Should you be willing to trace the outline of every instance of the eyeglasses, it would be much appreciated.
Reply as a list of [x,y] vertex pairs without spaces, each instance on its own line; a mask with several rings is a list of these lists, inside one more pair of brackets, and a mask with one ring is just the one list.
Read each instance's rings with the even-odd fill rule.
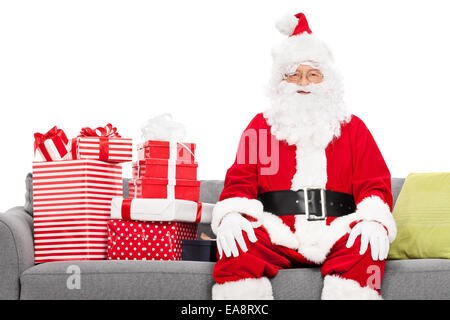
[[323,79],[323,75],[319,70],[313,69],[314,70],[309,70],[306,74],[302,73],[297,73],[285,74],[283,80],[285,80],[289,82],[300,82],[302,78],[306,76],[306,78],[309,82],[316,83],[321,82]]

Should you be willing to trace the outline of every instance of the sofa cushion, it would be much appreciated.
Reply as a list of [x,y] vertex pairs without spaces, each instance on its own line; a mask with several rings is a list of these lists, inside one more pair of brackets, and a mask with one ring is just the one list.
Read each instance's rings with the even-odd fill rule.
[[386,262],[385,273],[381,284],[382,294],[385,299],[408,300],[416,299],[425,300],[446,300],[450,299],[450,259],[411,259],[409,260],[389,260]]
[[415,259],[434,258],[450,258],[450,198],[447,196],[450,189],[450,173],[412,173],[407,177],[394,209],[393,213],[398,229],[397,236],[391,247],[389,254],[389,258],[394,259],[406,259],[411,258]]
[[[21,299],[174,299],[178,300],[187,299],[194,299],[207,300],[211,299],[211,288],[214,283],[212,275],[214,262],[161,261],[69,261],[44,263],[26,270],[21,277]],[[385,274],[382,284],[382,294],[385,299],[450,299],[450,260],[440,259],[429,259],[425,260],[400,260],[387,262]],[[284,300],[319,299],[323,284],[320,268],[315,267],[282,270],[271,280],[275,299]],[[69,289],[66,282],[72,283],[74,272],[79,271],[80,287]]]
[[15,207],[4,213],[0,213],[0,300],[5,299],[18,299],[20,288],[19,277],[23,271],[34,265],[34,257],[32,219],[23,207]]
[[[37,265],[25,271],[21,277],[21,299],[87,299],[91,300],[100,299],[207,299],[211,298],[210,288],[213,280],[211,275],[214,264],[207,262],[173,261],[104,261],[76,261],[50,262]],[[68,287],[67,282],[74,284],[74,277],[79,272],[80,288]]]
[[[212,275],[214,263],[210,262],[177,261],[66,261],[64,262],[51,262],[37,265],[25,271],[21,277],[21,299],[149,299],[153,300],[164,299],[172,299],[181,300],[188,299],[211,300],[211,289],[214,283]],[[316,299],[320,297],[322,282],[319,268],[305,268],[301,269],[282,270],[272,281],[276,299]],[[79,289],[73,288],[69,290],[67,282],[73,283],[74,269],[79,273],[80,284]]]

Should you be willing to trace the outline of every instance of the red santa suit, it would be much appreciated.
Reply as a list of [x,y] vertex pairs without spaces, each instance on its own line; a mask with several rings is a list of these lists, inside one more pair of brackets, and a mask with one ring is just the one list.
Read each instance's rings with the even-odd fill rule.
[[[213,276],[217,283],[213,288],[213,299],[247,299],[246,292],[257,298],[263,299],[272,297],[269,278],[275,276],[279,269],[309,264],[321,265],[324,278],[323,298],[335,298],[342,294],[346,298],[379,298],[379,285],[384,269],[384,261],[372,261],[369,248],[364,255],[359,255],[359,238],[352,248],[345,247],[351,228],[360,221],[376,221],[384,226],[392,243],[396,235],[396,227],[391,213],[392,207],[391,177],[381,153],[368,129],[361,119],[353,115],[341,123],[340,134],[324,147],[310,145],[292,144],[277,138],[268,122],[267,115],[260,113],[255,116],[242,135],[235,161],[227,171],[223,191],[213,212],[212,229],[215,234],[223,218],[231,212],[239,212],[253,223],[258,241],[251,243],[243,232],[248,251],[244,253],[240,248],[238,257],[222,257],[215,265]],[[297,190],[304,188],[321,188],[353,195],[357,209],[353,213],[340,217],[328,217],[322,221],[308,221],[305,215],[291,215],[277,216],[264,210],[262,203],[256,198],[262,193],[281,190]],[[328,53],[322,48],[303,51],[304,56],[296,57],[296,61],[317,61],[324,64]],[[298,31],[309,29],[305,19],[302,26],[297,14],[294,25]],[[377,285],[371,285],[374,267],[379,277]],[[313,48],[322,47],[315,39],[309,39]],[[294,55],[285,54],[278,68]],[[294,47],[300,45],[289,40]]]
[[[358,254],[359,247],[357,242],[351,249],[345,248],[345,243],[352,226],[358,221],[377,221],[385,227],[391,239],[395,238],[396,228],[391,214],[392,204],[391,182],[390,173],[371,134],[361,119],[352,115],[350,121],[342,125],[340,138],[334,139],[325,149],[313,148],[303,150],[301,146],[290,145],[285,141],[280,141],[271,133],[271,129],[262,113],[254,117],[242,135],[236,159],[227,172],[223,190],[213,213],[212,229],[215,233],[221,220],[229,212],[239,212],[262,225],[257,230],[258,241],[253,244],[246,240],[249,251],[236,257],[222,258],[216,264],[213,275],[218,284],[250,278],[274,277],[279,269],[302,263],[323,265],[322,270],[324,276],[335,275],[351,280],[348,285],[355,286],[354,281],[364,288],[372,273],[367,271],[371,265],[378,265],[382,275],[385,262],[371,260],[369,249],[363,257]],[[305,215],[295,215],[277,216],[263,210],[262,204],[257,198],[260,193],[281,190],[298,190],[305,186],[352,194],[358,209],[354,213],[341,217],[329,217],[324,221],[307,221]],[[274,161],[279,158],[279,164],[268,162],[264,154],[273,147],[273,140],[278,143],[279,155],[273,157]],[[270,171],[271,166],[278,169],[270,174],[264,173]],[[252,158],[256,158],[256,163],[251,163]]]

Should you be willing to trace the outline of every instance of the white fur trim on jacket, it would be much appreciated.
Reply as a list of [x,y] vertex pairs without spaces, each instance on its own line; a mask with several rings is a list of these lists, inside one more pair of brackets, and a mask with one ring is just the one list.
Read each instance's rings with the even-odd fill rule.
[[[344,218],[337,219],[329,226],[326,225],[326,221],[308,221],[305,215],[297,215],[295,218],[295,236],[299,245],[297,249],[299,253],[314,263],[320,264],[324,262],[331,249],[338,239],[350,231],[349,224],[351,223],[350,218],[342,219]],[[292,178],[291,187],[292,190],[298,190],[306,187],[311,188],[325,188],[327,181],[327,161],[325,149],[311,146],[303,146],[297,145],[296,154],[296,172]]]
[[[360,220],[378,221],[384,225],[383,219],[379,219],[374,215],[361,215],[361,211],[357,210],[356,212],[334,219],[328,226],[325,220],[321,221],[308,221],[305,215],[296,215],[295,220],[295,233],[291,231],[289,227],[283,223],[279,217],[267,212],[263,212],[261,222],[269,234],[272,244],[281,245],[296,250],[311,262],[318,264],[322,264],[326,259],[335,243],[343,236],[351,231],[350,225],[354,222]],[[395,235],[396,231],[394,222],[393,226],[387,227],[389,231],[389,237]]]
[[346,279],[333,275],[327,275],[324,279],[324,284],[321,297],[322,300],[382,300],[382,296],[375,290],[369,287],[361,287],[359,283],[355,281],[350,279]]
[[211,227],[214,234],[217,234],[217,229],[223,217],[227,214],[232,212],[236,212],[243,213],[252,217],[258,220],[261,216],[263,211],[263,205],[259,200],[240,197],[233,197],[217,202],[213,210],[212,215]]
[[212,299],[215,300],[273,300],[273,296],[272,287],[270,280],[266,277],[260,278],[249,278],[236,281],[232,281],[221,284],[217,284],[213,285],[212,290]]
[[302,147],[296,144],[296,171],[291,181],[291,190],[295,191],[306,187],[309,188],[325,188],[327,181],[327,161],[325,149],[316,147],[308,146]]
[[341,237],[350,232],[350,224],[357,219],[354,213],[346,216],[340,217],[334,220],[330,225],[326,225],[326,221],[308,221],[305,215],[297,215],[295,221],[295,235],[297,238],[299,243],[298,252],[311,261],[317,264],[321,264],[325,261],[333,246]]
[[375,221],[380,223],[385,226],[388,231],[388,236],[391,243],[395,240],[397,232],[396,224],[392,214],[389,207],[380,197],[376,196],[365,197],[361,202],[358,203],[356,213],[361,220],[368,221]]
[[269,235],[270,239],[273,244],[284,246],[292,249],[297,250],[299,246],[298,240],[294,234],[286,224],[284,224],[282,220],[277,216],[269,212],[264,212],[260,221],[261,223],[267,231]]

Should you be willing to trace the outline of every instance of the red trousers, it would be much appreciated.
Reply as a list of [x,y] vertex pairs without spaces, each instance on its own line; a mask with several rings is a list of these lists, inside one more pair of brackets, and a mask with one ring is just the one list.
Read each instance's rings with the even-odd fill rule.
[[[247,246],[248,252],[243,252],[239,247],[239,256],[235,257],[231,256],[227,258],[224,253],[215,265],[213,273],[213,277],[218,284],[250,278],[273,277],[277,274],[278,270],[283,269],[310,266],[315,265],[295,250],[282,246],[272,244],[269,235],[263,226],[253,230],[258,240],[254,243],[249,241],[246,232],[242,232]],[[354,244],[351,248],[347,248],[346,245],[349,234],[347,233],[335,243],[321,267],[321,272],[323,276],[332,275],[336,275],[341,278],[353,280],[359,283],[361,287],[368,287],[379,292],[381,281],[384,271],[385,261],[372,261],[370,243],[367,250],[363,255],[359,255],[360,245],[360,237],[357,238]]]

